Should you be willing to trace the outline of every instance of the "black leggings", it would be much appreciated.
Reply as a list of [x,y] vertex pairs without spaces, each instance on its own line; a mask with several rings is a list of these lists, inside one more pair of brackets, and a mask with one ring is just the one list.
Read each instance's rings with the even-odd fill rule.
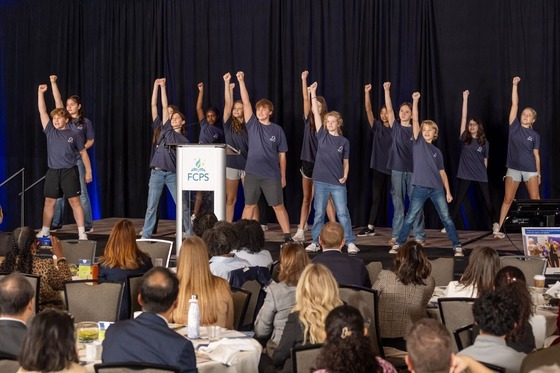
[[372,200],[368,225],[375,225],[379,209],[381,197],[382,195],[386,195],[387,191],[387,185],[390,184],[391,175],[386,174],[374,169],[373,171]]
[[451,217],[454,222],[459,211],[460,207],[463,202],[468,189],[471,182],[477,184],[483,197],[485,206],[488,213],[492,220],[491,224],[498,221],[497,216],[493,207],[490,197],[488,182],[483,182],[459,179],[459,185],[458,190],[451,209]]

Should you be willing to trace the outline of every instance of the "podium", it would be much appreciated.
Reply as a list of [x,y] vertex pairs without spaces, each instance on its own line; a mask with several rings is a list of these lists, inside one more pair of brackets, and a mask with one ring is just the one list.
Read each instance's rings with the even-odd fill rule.
[[[214,213],[220,221],[225,219],[225,188],[226,150],[235,154],[235,150],[225,144],[176,144],[176,153],[177,189],[176,210],[176,254],[178,257],[182,243],[183,209],[184,192],[203,191],[209,191],[214,193]],[[187,201],[190,206],[190,198]]]

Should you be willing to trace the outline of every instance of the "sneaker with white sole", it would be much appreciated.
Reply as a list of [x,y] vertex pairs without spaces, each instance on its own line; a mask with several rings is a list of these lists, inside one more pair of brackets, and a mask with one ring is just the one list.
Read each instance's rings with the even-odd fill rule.
[[50,232],[49,231],[45,231],[41,230],[36,234],[36,238],[48,237],[50,236]]
[[312,243],[305,248],[306,252],[310,252],[312,253],[320,251],[321,249],[320,245],[316,243]]
[[426,240],[424,239],[415,239],[415,242],[419,244],[424,245],[426,244]]
[[266,225],[261,225],[261,227],[263,231],[267,231],[268,230],[268,226]]
[[88,240],[88,237],[86,233],[79,233],[79,240]]
[[305,238],[304,229],[298,228],[296,234],[293,236],[292,237],[293,240],[297,242],[301,242],[305,241]]
[[358,234],[359,237],[372,236],[376,235],[375,234],[375,232],[374,228],[372,229],[367,226],[363,228]]
[[389,254],[397,254],[400,248],[400,245],[396,244],[394,244],[389,252]]
[[440,232],[442,233],[446,233],[446,228],[444,228],[446,227],[442,228]]
[[348,254],[353,254],[353,255],[357,254],[360,250],[359,249],[355,244],[356,243],[349,243],[347,246]]
[[501,239],[505,238],[505,234],[501,232],[496,232],[498,233],[494,233],[494,239]]
[[397,238],[396,237],[392,237],[388,242],[389,245],[395,245],[397,241]]
[[452,250],[454,251],[454,256],[457,257],[463,257],[464,255],[462,247],[456,247]]

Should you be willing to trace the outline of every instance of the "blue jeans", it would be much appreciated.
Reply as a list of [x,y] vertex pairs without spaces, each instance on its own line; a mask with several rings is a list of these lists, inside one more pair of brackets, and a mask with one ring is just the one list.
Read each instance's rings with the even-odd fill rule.
[[[391,175],[391,192],[394,211],[392,226],[393,229],[392,234],[392,238],[397,238],[402,228],[405,215],[405,199],[407,194],[410,202],[414,188],[411,183],[412,173],[408,172],[392,171]],[[418,215],[413,226],[415,239],[420,240],[425,240],[424,221],[424,214],[422,209]]]
[[[84,217],[85,227],[89,228],[93,226],[92,211],[87,187],[87,183],[85,181],[85,166],[81,158],[76,163],[78,167],[79,173],[81,191],[80,198],[81,204],[83,208],[84,212]],[[52,226],[61,226],[64,224],[65,208],[65,197],[61,198],[58,198],[56,202],[54,215],[53,217]]]
[[428,198],[431,199],[438,214],[446,230],[448,237],[452,243],[453,247],[461,247],[461,243],[454,224],[449,213],[448,206],[444,189],[438,189],[419,186],[415,186],[410,199],[410,206],[397,240],[397,244],[400,245],[404,244],[408,238],[409,233],[413,223],[419,214],[422,212],[424,204]]
[[314,181],[314,203],[315,215],[312,230],[313,243],[318,243],[321,230],[324,223],[326,208],[329,197],[331,195],[333,201],[338,219],[344,230],[346,244],[355,243],[355,236],[353,235],[351,221],[347,204],[347,191],[345,186],[341,185],[337,185],[316,181]]
[[[172,172],[152,169],[150,178],[147,204],[147,208],[145,216],[144,225],[142,229],[142,238],[151,238],[153,230],[155,226],[156,220],[157,209],[164,186],[167,186],[174,201],[176,204],[176,173]],[[190,218],[190,213],[183,203],[183,226],[187,235],[191,235]]]

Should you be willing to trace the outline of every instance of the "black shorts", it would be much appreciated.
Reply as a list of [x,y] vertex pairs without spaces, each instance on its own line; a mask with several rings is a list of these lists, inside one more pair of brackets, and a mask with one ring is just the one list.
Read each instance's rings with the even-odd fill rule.
[[81,195],[81,188],[78,167],[74,166],[75,167],[64,169],[51,169],[49,168],[45,176],[44,191],[44,197],[49,198],[60,198],[64,196],[67,198],[72,198]]
[[312,162],[302,160],[301,163],[300,174],[301,172],[302,176],[308,179],[312,179],[313,171],[314,167],[314,163]]

